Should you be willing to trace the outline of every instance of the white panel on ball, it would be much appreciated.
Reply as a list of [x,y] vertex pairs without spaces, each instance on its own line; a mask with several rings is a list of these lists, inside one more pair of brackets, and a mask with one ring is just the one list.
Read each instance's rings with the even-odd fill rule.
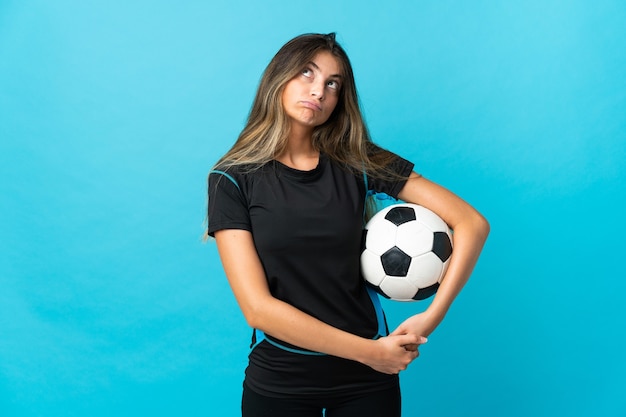
[[439,231],[444,232],[448,232],[449,228],[448,226],[441,218],[431,211],[421,206],[414,205],[414,209],[417,217],[425,226],[429,228],[434,232]]
[[385,221],[379,221],[372,228],[368,229],[366,237],[366,247],[371,251],[379,255],[381,255],[387,251],[391,247],[395,246],[396,232],[397,227],[392,223]]
[[418,288],[424,288],[434,284],[440,282],[444,264],[441,261],[434,253],[430,252],[413,258],[409,267],[407,274],[407,279]]
[[367,249],[362,252],[361,257],[361,266],[364,277],[367,281],[374,285],[378,286],[382,281],[386,275],[381,262],[380,261],[380,256],[374,253],[368,249]]
[[387,276],[380,285],[380,289],[389,297],[395,300],[400,301],[410,301],[417,292],[418,288],[413,285],[407,280],[402,277]]
[[433,247],[433,232],[419,222],[412,221],[403,224],[397,227],[395,245],[408,255],[412,257],[427,253],[431,251]]

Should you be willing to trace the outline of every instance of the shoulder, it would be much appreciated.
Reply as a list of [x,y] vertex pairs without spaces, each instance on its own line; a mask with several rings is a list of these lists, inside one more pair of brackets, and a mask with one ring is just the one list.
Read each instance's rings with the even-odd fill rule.
[[267,182],[268,175],[272,172],[273,163],[253,165],[216,165],[209,173],[208,183],[210,188],[228,188],[237,191],[246,195],[250,194],[255,188],[255,184],[263,183]]
[[209,172],[209,184],[216,184],[223,180],[227,180],[238,188],[240,188],[239,184],[241,180],[241,174],[238,170],[233,167],[216,167]]
[[366,146],[366,150],[368,158],[375,160],[379,160],[391,162],[399,160],[405,160],[401,156],[396,153],[370,141]]
[[253,178],[262,174],[267,171],[267,164],[262,164],[254,165],[250,164],[240,165],[233,165],[219,164],[212,168],[209,174],[209,179],[213,178],[217,179],[223,177],[236,184],[248,181]]
[[378,145],[373,143],[368,143],[367,148],[367,157],[369,161],[368,174],[375,176],[380,175],[384,177],[391,173],[393,175],[408,176],[414,168],[414,164],[410,161],[397,154]]

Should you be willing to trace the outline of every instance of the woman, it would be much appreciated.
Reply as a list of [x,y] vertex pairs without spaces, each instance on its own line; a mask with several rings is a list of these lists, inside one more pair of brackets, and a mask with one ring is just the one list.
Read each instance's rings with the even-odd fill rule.
[[[488,234],[489,225],[480,214],[454,194],[413,172],[413,164],[373,144],[361,116],[351,64],[334,35],[306,34],[292,39],[279,50],[264,72],[246,125],[232,149],[220,159],[209,176],[208,234],[214,236],[225,273],[246,320],[253,329],[253,342],[245,377],[242,407],[243,416],[344,416],[400,416],[399,374],[419,355],[418,348],[441,321],[471,273]],[[366,288],[358,270],[365,198],[368,193],[379,192],[432,209],[454,230],[455,249],[442,284],[427,310],[406,320],[388,335],[384,317]]]

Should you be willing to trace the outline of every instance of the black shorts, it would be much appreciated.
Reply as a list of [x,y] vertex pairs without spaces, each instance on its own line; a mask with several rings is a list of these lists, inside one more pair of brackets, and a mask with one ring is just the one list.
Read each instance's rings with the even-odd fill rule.
[[351,393],[341,396],[334,396],[330,398],[313,398],[309,397],[301,398],[294,396],[287,398],[277,398],[265,396],[257,393],[251,389],[244,383],[242,402],[242,417],[353,417],[357,416],[380,417],[401,417],[401,400],[399,383],[392,387],[381,391],[362,393]]

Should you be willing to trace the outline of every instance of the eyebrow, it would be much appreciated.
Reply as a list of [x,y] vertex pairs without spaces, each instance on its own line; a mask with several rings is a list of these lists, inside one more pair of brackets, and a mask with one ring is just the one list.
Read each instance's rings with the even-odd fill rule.
[[[315,69],[319,71],[320,69],[318,65],[315,62],[311,61],[310,60],[309,65],[310,65],[314,67]],[[331,74],[329,78],[336,78],[343,79],[343,75],[339,74],[333,74],[332,76]]]

